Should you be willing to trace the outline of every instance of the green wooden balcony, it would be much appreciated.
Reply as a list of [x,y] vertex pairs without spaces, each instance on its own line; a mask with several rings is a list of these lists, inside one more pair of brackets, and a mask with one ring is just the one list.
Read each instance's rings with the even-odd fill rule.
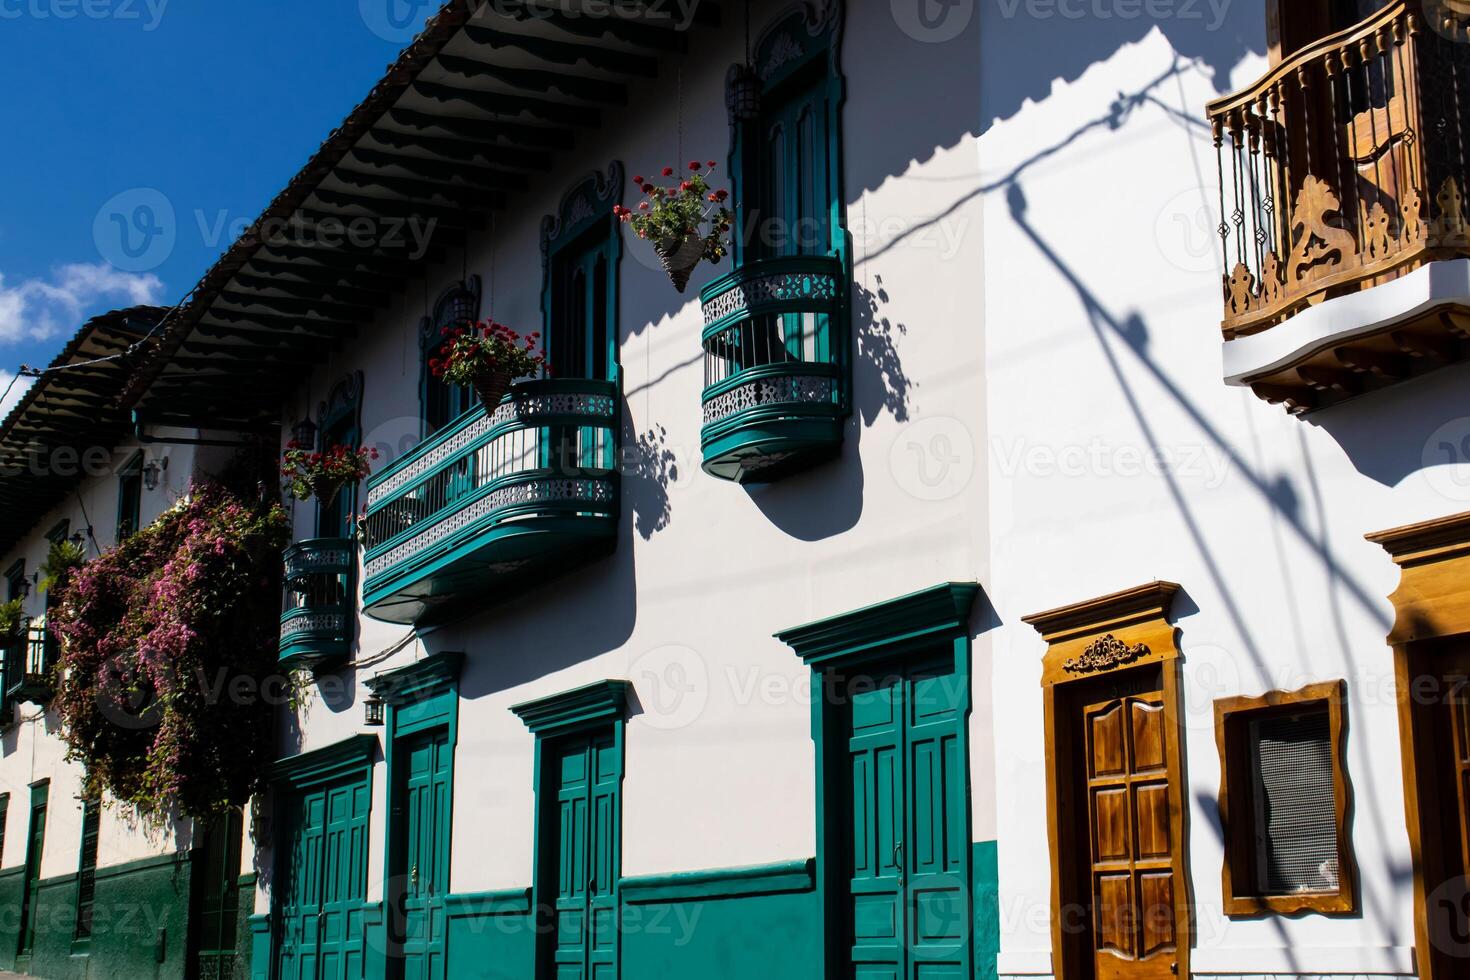
[[284,550],[284,598],[280,629],[279,660],[288,666],[319,667],[345,658],[350,652],[356,603],[356,542],[343,538],[317,538],[299,542]]
[[59,646],[56,638],[44,623],[31,621],[16,636],[9,637],[4,649],[4,699],[11,704],[28,701],[43,704],[49,700],[53,691],[51,674],[59,659]]
[[714,476],[744,483],[767,482],[834,456],[841,447],[843,420],[849,411],[848,280],[841,259],[827,256],[792,256],[748,262],[702,289],[704,372],[702,446],[704,470]]
[[391,623],[424,623],[468,606],[487,604],[613,549],[619,515],[618,447],[620,422],[618,383],[577,379],[545,379],[519,383],[492,414],[477,407],[369,479],[363,594],[365,613]]

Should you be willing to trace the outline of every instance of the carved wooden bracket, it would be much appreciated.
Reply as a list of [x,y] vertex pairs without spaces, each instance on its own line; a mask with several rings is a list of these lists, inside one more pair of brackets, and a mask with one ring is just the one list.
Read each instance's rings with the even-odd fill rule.
[[1181,586],[1171,582],[1156,582],[1021,618],[1039,631],[1050,646],[1043,660],[1043,685],[1048,686],[1094,676],[1119,669],[1174,659],[1179,656],[1174,627],[1168,621],[1171,603]]

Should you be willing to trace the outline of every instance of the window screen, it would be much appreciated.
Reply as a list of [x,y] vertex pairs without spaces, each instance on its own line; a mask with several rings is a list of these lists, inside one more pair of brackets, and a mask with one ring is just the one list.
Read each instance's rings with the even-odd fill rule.
[[1250,753],[1255,785],[1257,882],[1262,893],[1280,895],[1337,891],[1339,883],[1333,760],[1329,713],[1324,709],[1254,720],[1250,724]]

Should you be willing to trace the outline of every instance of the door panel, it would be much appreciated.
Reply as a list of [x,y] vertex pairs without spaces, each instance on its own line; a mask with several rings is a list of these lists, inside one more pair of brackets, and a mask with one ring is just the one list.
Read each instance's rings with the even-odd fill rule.
[[280,980],[346,980],[362,976],[364,949],[362,907],[365,896],[369,796],[365,780],[359,778],[297,794],[284,805],[292,828],[283,879],[286,883],[280,911],[281,935],[278,958]]
[[554,858],[556,870],[553,941],[553,971],[558,980],[613,980],[618,974],[618,920],[616,885],[619,872],[621,752],[613,732],[567,741],[554,750],[557,848]]
[[1173,976],[1177,961],[1177,930],[1174,888],[1172,822],[1174,806],[1170,791],[1162,691],[1129,692],[1116,688],[1082,700],[1081,715],[1088,771],[1085,777],[1086,808],[1095,974],[1100,978],[1160,978]]
[[589,764],[592,780],[589,790],[590,801],[589,854],[587,964],[589,980],[611,980],[616,974],[617,911],[615,898],[616,852],[619,835],[618,785],[620,774],[615,742],[610,734],[593,740],[589,748]]
[[896,675],[874,679],[871,690],[854,683],[851,702],[848,747],[851,776],[851,867],[850,879],[851,961],[856,976],[872,979],[903,977],[903,921],[900,852],[904,820],[902,774],[902,679]]
[[396,875],[402,887],[403,933],[400,952],[404,980],[443,980],[445,967],[445,928],[444,897],[448,890],[450,795],[450,769],[452,762],[447,730],[439,729],[409,740],[401,751],[407,756],[399,791],[403,816],[398,828],[404,839],[395,851],[403,865]]
[[843,679],[852,693],[847,717],[849,861],[849,954],[854,978],[909,980],[968,976],[970,956],[969,840],[963,741],[965,694],[950,664],[913,660],[897,664],[889,674]]
[[32,804],[27,849],[24,894],[22,899],[19,953],[27,956],[33,951],[39,890],[41,861],[44,849],[45,828],[47,811],[47,801]]

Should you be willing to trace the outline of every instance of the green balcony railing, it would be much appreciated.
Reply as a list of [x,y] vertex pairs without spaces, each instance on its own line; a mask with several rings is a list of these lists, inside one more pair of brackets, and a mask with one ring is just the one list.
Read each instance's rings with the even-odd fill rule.
[[356,607],[356,569],[357,547],[353,540],[341,538],[320,538],[300,541],[283,551],[284,595],[280,629],[279,660],[290,665],[317,667],[345,658],[350,651]]
[[44,622],[29,621],[18,634],[8,638],[4,648],[3,679],[5,703],[12,704],[27,701],[43,703],[49,700],[53,691],[52,673],[59,659],[59,643]]
[[791,256],[748,262],[702,289],[704,373],[702,444],[704,470],[714,476],[739,482],[766,482],[835,455],[841,446],[843,420],[849,407],[848,284],[841,259],[830,256]]
[[422,622],[468,603],[484,604],[612,548],[619,514],[618,448],[620,427],[618,383],[576,379],[545,379],[519,383],[492,414],[477,407],[369,479],[363,593],[365,611],[374,618],[397,623]]

